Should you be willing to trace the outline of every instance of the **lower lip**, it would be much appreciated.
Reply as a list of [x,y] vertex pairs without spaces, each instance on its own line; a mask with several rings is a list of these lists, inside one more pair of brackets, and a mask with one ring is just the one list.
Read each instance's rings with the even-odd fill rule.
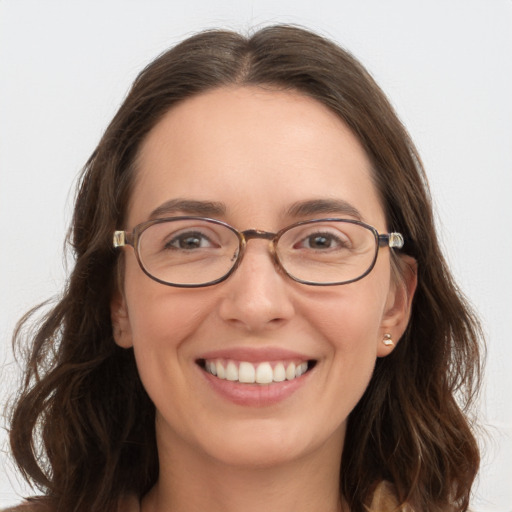
[[305,383],[309,376],[312,370],[293,380],[270,384],[261,385],[257,384],[247,384],[221,379],[201,369],[200,370],[210,385],[221,397],[239,405],[257,407],[263,407],[273,405],[283,401],[289,397]]

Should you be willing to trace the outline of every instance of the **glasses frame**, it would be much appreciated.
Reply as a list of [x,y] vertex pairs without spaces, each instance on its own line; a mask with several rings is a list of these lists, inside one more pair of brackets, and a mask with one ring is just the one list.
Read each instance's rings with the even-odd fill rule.
[[[276,266],[287,276],[296,282],[311,286],[332,286],[348,284],[360,280],[369,274],[375,266],[380,248],[385,247],[400,249],[404,246],[404,238],[400,233],[394,232],[381,234],[372,226],[361,221],[351,219],[335,218],[324,218],[301,221],[289,225],[275,233],[254,229],[240,231],[223,221],[207,217],[193,216],[180,216],[176,217],[160,218],[144,222],[135,226],[131,232],[120,230],[114,231],[113,242],[114,248],[129,246],[133,247],[138,264],[144,273],[151,279],[164,285],[182,288],[196,288],[212,286],[225,280],[236,271],[242,261],[248,241],[255,239],[269,240],[269,251]],[[239,241],[239,250],[236,261],[227,273],[215,280],[199,284],[182,284],[170,283],[153,276],[145,267],[140,256],[140,238],[144,231],[156,224],[183,220],[199,220],[226,227],[236,235]],[[276,249],[277,244],[284,233],[296,227],[307,224],[313,224],[322,222],[338,222],[359,225],[372,233],[375,240],[375,250],[371,265],[361,276],[347,281],[321,283],[303,280],[294,276],[288,272],[281,262]]]

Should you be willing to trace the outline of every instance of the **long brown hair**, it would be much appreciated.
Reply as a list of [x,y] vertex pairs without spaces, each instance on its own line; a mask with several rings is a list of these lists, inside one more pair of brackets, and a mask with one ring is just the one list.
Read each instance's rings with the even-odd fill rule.
[[382,198],[389,229],[405,234],[405,249],[418,262],[418,284],[409,325],[393,354],[378,361],[370,385],[350,417],[343,455],[340,488],[353,512],[363,512],[378,481],[392,481],[400,502],[412,504],[418,510],[467,510],[471,486],[479,465],[479,452],[465,412],[475,394],[480,374],[479,341],[481,333],[476,318],[453,281],[438,244],[427,183],[417,150],[382,92],[364,68],[350,54],[324,38],[297,27],[278,26],[261,29],[249,37],[226,31],[206,31],[190,38],[165,53],[143,70],[83,170],[69,240],[77,260],[61,299],[28,336],[29,316],[20,323],[14,342],[29,339],[30,350],[23,387],[13,408],[10,437],[13,454],[23,474],[40,488],[52,510],[82,512],[114,511],[120,495],[130,492],[142,496],[158,479],[158,461],[154,429],[154,407],[139,380],[132,350],[121,350],[113,341],[109,304],[118,271],[118,256],[112,247],[112,233],[123,226],[137,164],[137,154],[142,140],[170,108],[186,98],[216,87],[231,85],[261,85],[298,91],[319,101],[340,116],[362,143],[373,165],[375,182]]

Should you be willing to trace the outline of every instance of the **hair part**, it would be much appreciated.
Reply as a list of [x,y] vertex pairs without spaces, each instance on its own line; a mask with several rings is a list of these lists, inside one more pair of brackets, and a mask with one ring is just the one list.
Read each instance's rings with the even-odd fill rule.
[[340,489],[353,512],[363,512],[376,485],[384,479],[393,483],[400,501],[423,510],[467,510],[471,486],[480,463],[477,445],[465,413],[478,387],[480,372],[479,352],[480,326],[450,274],[437,241],[427,182],[418,153],[386,97],[358,61],[331,41],[295,26],[273,26],[258,31],[247,38],[230,31],[205,31],[186,40],[160,56],[142,71],[82,172],[69,241],[75,254],[75,265],[61,299],[36,327],[33,337],[22,333],[31,316],[22,320],[14,338],[18,344],[26,337],[31,348],[26,367],[24,386],[13,409],[10,436],[12,451],[23,475],[42,490],[53,509],[74,512],[114,512],[119,496],[132,491],[142,497],[158,479],[158,463],[154,427],[155,410],[138,377],[133,351],[119,348],[113,340],[109,305],[117,284],[119,257],[112,247],[112,233],[124,224],[136,172],[138,151],[144,138],[166,113],[178,103],[211,89],[235,85],[268,87],[297,91],[322,103],[338,115],[354,133],[370,158],[389,228],[405,235],[405,249],[418,263],[418,283],[408,328],[391,356],[378,360],[370,385],[349,418],[342,463]]

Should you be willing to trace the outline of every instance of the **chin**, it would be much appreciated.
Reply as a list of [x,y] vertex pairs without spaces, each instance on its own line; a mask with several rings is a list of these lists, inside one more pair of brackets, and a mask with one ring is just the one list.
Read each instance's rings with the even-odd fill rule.
[[283,445],[264,443],[257,443],[251,446],[246,445],[228,446],[224,446],[220,453],[215,453],[214,456],[217,461],[225,465],[239,468],[252,469],[262,469],[283,466],[301,458],[303,451],[296,448],[293,452],[287,449],[283,449]]
[[243,468],[266,468],[283,466],[305,458],[314,457],[315,453],[339,451],[340,459],[344,436],[344,428],[338,429],[332,434],[318,432],[314,434],[308,431],[294,430],[289,425],[271,426],[264,423],[248,426],[240,426],[235,429],[231,428],[217,439],[208,445],[206,449],[210,456],[225,465]]

